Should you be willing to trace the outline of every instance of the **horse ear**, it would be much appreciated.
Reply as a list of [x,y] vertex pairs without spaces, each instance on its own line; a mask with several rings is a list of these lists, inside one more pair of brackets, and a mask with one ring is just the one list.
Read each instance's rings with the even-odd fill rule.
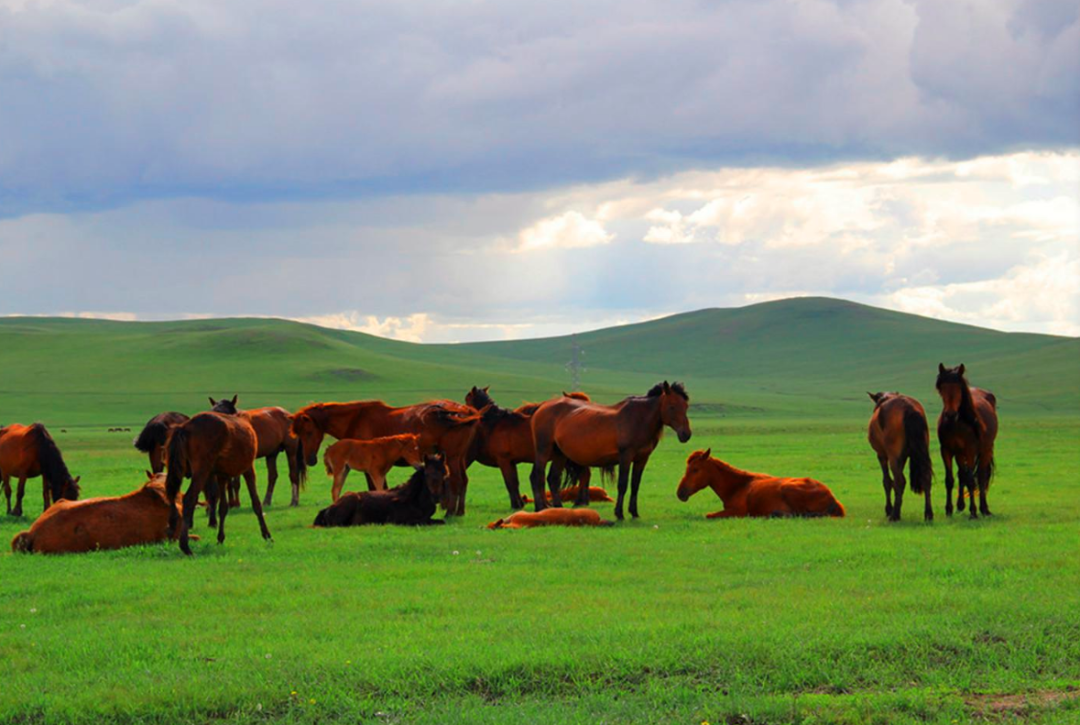
[[152,479],[154,478],[154,474],[149,470],[145,470],[145,473],[148,479]]
[[710,447],[706,449],[705,453],[705,457],[707,458],[711,457],[711,447]]
[[944,365],[942,365],[944,364],[939,362],[939,374],[941,374],[945,373],[946,369]]
[[965,366],[964,364],[960,364],[958,370],[958,371],[960,375],[964,375],[965,373]]
[[79,483],[81,479],[81,475],[76,477],[72,480],[73,485],[74,484],[78,484]]
[[669,393],[671,389],[669,383],[666,379],[663,383],[663,390],[665,393]]
[[490,385],[486,386],[482,389],[485,393],[489,391]]
[[210,403],[211,407],[216,406],[217,403],[216,402],[213,398],[208,396],[208,399]]
[[235,407],[238,401],[238,395],[236,394],[235,393],[231,401],[232,405]]

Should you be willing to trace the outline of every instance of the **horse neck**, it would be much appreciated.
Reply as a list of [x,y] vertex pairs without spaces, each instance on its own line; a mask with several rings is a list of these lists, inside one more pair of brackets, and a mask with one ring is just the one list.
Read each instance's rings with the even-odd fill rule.
[[981,424],[975,407],[972,393],[970,387],[965,379],[961,378],[960,386],[961,390],[961,399],[958,411],[960,420],[964,421],[973,428],[976,437],[980,437],[981,431]]
[[710,458],[709,462],[712,468],[712,474],[709,478],[709,485],[720,498],[725,501],[752,480],[753,474],[734,467],[718,459]]

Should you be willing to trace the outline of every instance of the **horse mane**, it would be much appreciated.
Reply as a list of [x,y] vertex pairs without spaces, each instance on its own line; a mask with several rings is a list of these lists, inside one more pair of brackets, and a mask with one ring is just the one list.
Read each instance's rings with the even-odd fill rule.
[[[689,403],[689,397],[682,382],[674,382],[669,385],[670,390],[681,396],[685,400]],[[653,386],[647,393],[645,397],[658,397],[663,394],[667,381],[663,381]]]
[[969,425],[977,438],[981,437],[981,426],[976,412],[970,387],[963,373],[959,372],[959,368],[940,370],[935,385],[936,389],[940,392],[942,386],[948,384],[959,384],[961,389],[961,401],[958,412],[960,419]]
[[43,477],[50,485],[54,500],[61,500],[65,484],[70,484],[78,496],[79,488],[73,481],[69,471],[55,442],[43,424],[39,422],[33,424],[30,428],[30,436],[35,442],[38,449],[39,465]]

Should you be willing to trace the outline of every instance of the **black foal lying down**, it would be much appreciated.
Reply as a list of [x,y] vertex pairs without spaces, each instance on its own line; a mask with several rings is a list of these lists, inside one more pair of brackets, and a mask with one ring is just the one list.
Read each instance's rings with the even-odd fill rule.
[[418,467],[408,482],[392,489],[384,491],[350,492],[341,496],[337,502],[319,512],[314,523],[314,527],[341,527],[368,524],[423,525],[442,525],[445,521],[432,519],[445,486],[448,470],[443,455],[427,455],[424,460],[424,467]]

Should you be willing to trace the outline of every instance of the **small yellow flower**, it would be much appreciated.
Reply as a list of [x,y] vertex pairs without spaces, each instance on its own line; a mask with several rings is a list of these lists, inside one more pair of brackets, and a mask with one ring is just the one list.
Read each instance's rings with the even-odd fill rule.
[[316,700],[313,698],[309,700],[309,703],[313,705],[316,704]]

